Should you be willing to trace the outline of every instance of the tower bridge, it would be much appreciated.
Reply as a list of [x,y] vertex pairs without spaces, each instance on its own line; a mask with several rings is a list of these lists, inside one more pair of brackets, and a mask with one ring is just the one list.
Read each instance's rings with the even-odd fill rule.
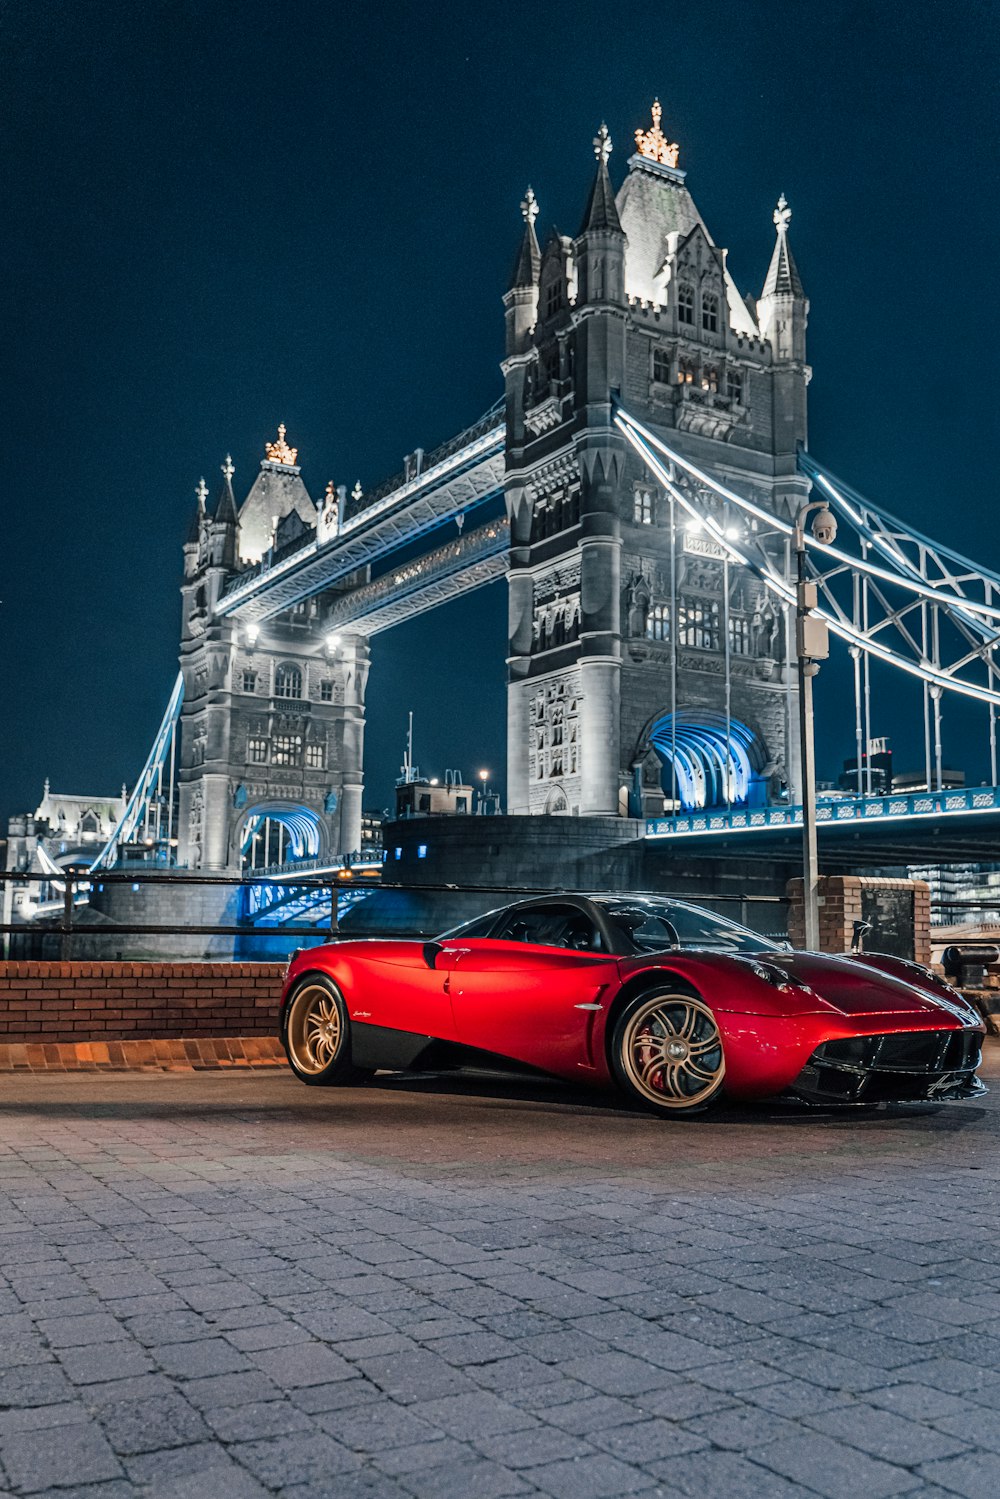
[[807,449],[807,296],[791,249],[789,204],[778,198],[773,252],[757,297],[739,289],[695,202],[656,103],[650,126],[638,128],[621,187],[611,186],[611,136],[603,125],[594,140],[594,175],[578,233],[537,236],[538,201],[530,187],[521,205],[522,233],[504,305],[503,398],[477,422],[434,451],[410,454],[401,473],[367,493],[330,484],[319,501],[309,494],[283,427],[240,503],[228,459],[213,506],[203,481],[185,548],[180,679],[128,811],[97,862],[106,866],[177,770],[176,862],[194,870],[236,869],[266,822],[284,825],[280,855],[327,862],[359,847],[369,637],[506,575],[509,599],[507,787],[510,813],[647,818],[653,837],[716,838],[746,827],[774,826],[800,798],[793,557],[795,517],[814,491],[835,511],[842,532],[836,547],[809,545],[808,572],[817,587],[817,611],[852,657],[859,802],[871,799],[862,768],[872,732],[871,663],[893,667],[922,695],[927,789],[941,786],[942,702],[954,692],[981,703],[995,781],[1000,577],[921,535],[834,477]]

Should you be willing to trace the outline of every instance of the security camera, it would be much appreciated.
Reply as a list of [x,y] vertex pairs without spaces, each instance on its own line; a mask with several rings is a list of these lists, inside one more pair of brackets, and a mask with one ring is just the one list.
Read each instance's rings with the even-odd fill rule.
[[812,533],[817,542],[823,545],[830,545],[835,541],[837,533],[837,523],[835,517],[829,508],[824,507],[815,514],[812,523]]

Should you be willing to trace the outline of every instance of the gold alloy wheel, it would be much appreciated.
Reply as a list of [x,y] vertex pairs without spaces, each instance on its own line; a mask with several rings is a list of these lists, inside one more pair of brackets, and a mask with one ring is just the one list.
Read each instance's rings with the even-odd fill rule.
[[725,1063],[720,1033],[711,1012],[703,1002],[691,995],[670,993],[653,996],[631,1016],[622,1035],[620,1058],[627,1079],[640,1094],[664,1109],[688,1109],[707,1101],[718,1091],[725,1073]]
[[317,1075],[325,1071],[337,1058],[343,1042],[344,1025],[337,1001],[329,989],[319,984],[311,984],[299,991],[293,999],[287,1027],[288,1046],[292,1061],[299,1071],[306,1074]]

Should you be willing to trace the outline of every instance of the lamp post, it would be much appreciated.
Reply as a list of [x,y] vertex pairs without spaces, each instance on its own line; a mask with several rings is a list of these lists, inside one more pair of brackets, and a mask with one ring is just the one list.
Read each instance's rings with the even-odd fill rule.
[[816,814],[815,744],[812,681],[819,669],[818,662],[829,657],[829,640],[826,622],[812,613],[817,604],[817,586],[806,576],[805,520],[811,512],[816,511],[811,528],[814,537],[821,545],[831,545],[836,536],[836,519],[823,500],[803,503],[797,514],[794,529],[794,544],[797,566],[796,646],[799,698],[801,789],[803,812],[803,904],[806,950],[819,950],[818,865]]

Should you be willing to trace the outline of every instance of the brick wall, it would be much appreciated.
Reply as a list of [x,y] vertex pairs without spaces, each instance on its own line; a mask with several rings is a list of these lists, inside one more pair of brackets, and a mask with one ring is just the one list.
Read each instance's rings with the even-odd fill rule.
[[[913,893],[914,950],[905,956],[925,965],[931,963],[930,922],[930,892],[928,883],[918,880],[846,876],[821,876],[819,880],[820,951],[832,953],[850,952],[854,931],[854,921],[862,919],[862,892],[867,889],[878,891],[905,891]],[[787,891],[790,900],[788,938],[797,949],[805,946],[805,933],[801,878],[788,882]],[[865,940],[869,951],[880,950],[875,937]]]
[[171,1039],[205,1040],[224,1037],[275,1037],[283,965],[272,963],[53,962],[13,961],[0,963],[0,1045],[33,1042],[71,1043]]

